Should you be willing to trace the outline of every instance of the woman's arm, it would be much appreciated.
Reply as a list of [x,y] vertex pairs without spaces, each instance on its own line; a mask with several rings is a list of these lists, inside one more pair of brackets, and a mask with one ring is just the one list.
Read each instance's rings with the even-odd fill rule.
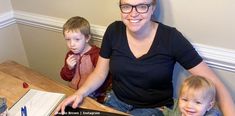
[[55,113],[59,113],[57,112],[61,110],[61,113],[64,114],[64,110],[67,105],[72,104],[73,109],[74,108],[78,107],[79,103],[82,101],[85,96],[87,96],[101,86],[107,76],[107,75],[109,71],[109,59],[106,59],[99,56],[97,64],[94,70],[88,77],[84,84],[72,95],[63,100],[58,106],[55,111]]
[[224,85],[211,69],[208,67],[206,63],[202,61],[201,63],[194,67],[190,69],[189,70],[189,71],[191,74],[204,76],[206,78],[211,80],[214,84],[216,88],[217,94],[217,98],[219,105],[219,106],[222,111],[224,116],[234,116],[235,112],[235,107],[234,103],[230,94]]
[[106,59],[99,56],[97,63],[97,64],[94,70],[88,77],[86,81],[79,90],[74,93],[77,94],[84,96],[87,96],[101,86],[105,80],[108,74],[109,70],[109,59]]

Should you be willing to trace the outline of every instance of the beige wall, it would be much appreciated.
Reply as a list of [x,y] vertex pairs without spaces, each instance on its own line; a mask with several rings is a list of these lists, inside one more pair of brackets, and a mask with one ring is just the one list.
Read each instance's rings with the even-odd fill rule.
[[51,31],[46,30],[29,26],[21,25],[19,25],[21,36],[23,39],[23,41],[26,53],[28,57],[29,64],[31,68],[48,76],[49,78],[63,82],[65,82],[60,79],[59,73],[60,69],[63,65],[64,59],[67,49],[62,33]]
[[[18,62],[26,66],[28,66],[28,63],[24,48],[19,31],[19,30],[16,24],[12,24],[8,26],[0,26],[0,63],[5,61],[8,60],[13,60]],[[0,22],[1,24],[5,23],[3,15],[4,15],[12,11],[11,3],[10,0],[0,0],[0,18],[1,16]]]
[[[175,26],[179,30],[192,42],[227,49],[235,50],[234,44],[235,42],[234,36],[235,30],[235,15],[233,15],[235,11],[235,0],[196,0],[192,1],[184,0],[159,0],[159,5],[157,14],[160,21],[171,26]],[[11,0],[13,9],[16,10],[30,12],[60,18],[67,19],[72,16],[79,15],[88,19],[91,24],[106,26],[115,20],[120,19],[119,15],[118,0],[48,0]],[[63,65],[64,55],[66,51],[66,46],[61,33],[19,24],[19,29],[27,55],[30,67],[56,80],[62,81],[59,76],[59,71],[62,65]],[[235,82],[234,76],[235,76],[234,72],[230,72],[221,70],[214,69],[228,87],[235,100],[235,93],[234,86],[231,82]]]
[[82,16],[86,18],[90,21],[91,24],[95,24],[99,25],[106,26],[113,21],[118,19],[119,15],[118,0],[68,0],[19,0],[11,0],[14,10],[19,10],[36,13],[55,17],[67,19],[72,16],[78,15]]
[[17,25],[14,24],[14,25],[9,26],[2,29],[0,29],[0,62],[2,62],[8,60],[12,60],[17,61],[17,62],[26,66],[28,66],[28,63],[24,48],[19,31]]
[[193,42],[208,45],[231,49],[235,50],[235,45],[234,47],[235,40],[234,36],[235,30],[235,21],[234,23],[235,17],[235,0],[160,0],[159,7],[160,17],[159,19],[166,24],[171,25],[175,27],[183,33],[187,38]]
[[[158,7],[159,17],[158,19],[166,24],[177,27],[190,41],[194,42],[213,46],[217,46],[222,48],[235,49],[234,43],[235,43],[234,35],[235,31],[235,14],[234,16],[235,8],[235,0],[195,0],[191,1],[187,0],[159,0]],[[88,19],[92,24],[106,26],[115,20],[120,19],[120,15],[118,5],[118,0],[68,0],[39,0],[11,0],[14,10],[19,10],[57,17],[66,19],[72,16],[79,15],[84,17]]]
[[12,10],[11,1],[9,0],[0,0],[0,16],[3,12],[4,13]]

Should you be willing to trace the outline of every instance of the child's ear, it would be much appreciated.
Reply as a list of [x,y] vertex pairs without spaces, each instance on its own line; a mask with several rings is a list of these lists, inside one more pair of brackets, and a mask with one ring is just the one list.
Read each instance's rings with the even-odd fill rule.
[[91,40],[91,35],[88,35],[86,38],[86,42],[89,42],[90,38]]
[[209,111],[213,106],[214,108],[215,102],[214,100],[213,100],[211,101],[210,101],[207,111]]

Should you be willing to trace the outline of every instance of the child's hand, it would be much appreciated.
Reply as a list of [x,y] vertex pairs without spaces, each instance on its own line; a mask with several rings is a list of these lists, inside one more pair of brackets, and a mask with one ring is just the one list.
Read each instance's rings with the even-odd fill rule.
[[66,58],[66,62],[68,66],[68,67],[70,70],[74,68],[77,62],[77,60],[76,55],[69,55],[67,59]]

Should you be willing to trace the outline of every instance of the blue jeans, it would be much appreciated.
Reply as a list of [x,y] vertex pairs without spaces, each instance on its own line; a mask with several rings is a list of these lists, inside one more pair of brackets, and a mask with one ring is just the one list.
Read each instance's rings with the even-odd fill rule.
[[116,96],[112,90],[111,92],[107,94],[107,98],[104,103],[104,105],[111,107],[115,109],[123,112],[128,113],[134,116],[163,116],[162,110],[161,112],[159,109],[155,108],[136,108],[132,105],[127,104],[119,100]]
[[206,112],[205,116],[222,116],[222,114],[219,109],[211,108],[213,109],[211,109],[207,112]]

